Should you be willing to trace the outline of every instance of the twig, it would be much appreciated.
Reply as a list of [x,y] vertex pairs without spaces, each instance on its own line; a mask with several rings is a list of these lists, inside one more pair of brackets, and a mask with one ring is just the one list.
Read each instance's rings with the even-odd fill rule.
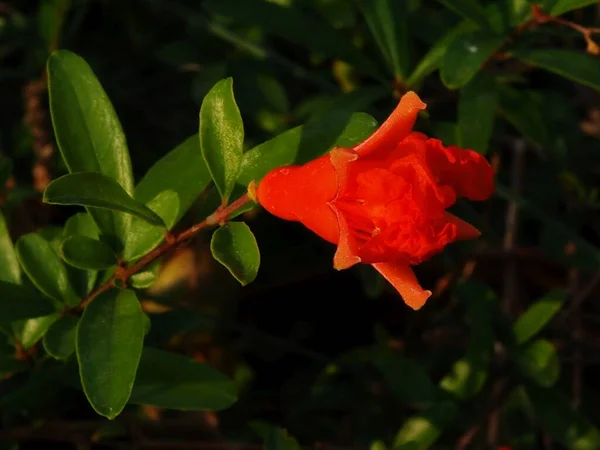
[[188,241],[201,231],[215,225],[224,223],[227,218],[252,200],[246,193],[232,203],[224,207],[220,207],[212,214],[202,221],[177,235],[166,234],[164,243],[150,252],[134,263],[129,266],[119,266],[110,279],[103,284],[99,286],[84,299],[80,306],[83,308],[94,298],[100,294],[107,291],[116,286],[116,282],[119,281],[125,286],[129,278],[154,261]]

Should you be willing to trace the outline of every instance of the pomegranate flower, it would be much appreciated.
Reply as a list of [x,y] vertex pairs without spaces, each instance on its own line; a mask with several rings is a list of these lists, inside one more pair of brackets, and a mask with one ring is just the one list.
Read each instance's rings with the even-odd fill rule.
[[446,211],[460,197],[476,200],[486,200],[494,191],[493,171],[486,159],[476,152],[455,147],[444,147],[440,141],[412,131],[418,112],[427,107],[414,92],[408,92],[388,119],[368,138],[352,148],[335,147],[327,154],[301,166],[287,166],[272,170],[261,180],[256,190],[257,201],[269,212],[283,219],[300,222],[326,240],[337,245],[333,266],[339,270],[348,268],[357,263],[369,263],[397,289],[407,305],[416,310],[422,307],[431,293],[420,286],[411,267],[442,251],[446,245],[457,240],[477,238],[480,234],[477,229]]

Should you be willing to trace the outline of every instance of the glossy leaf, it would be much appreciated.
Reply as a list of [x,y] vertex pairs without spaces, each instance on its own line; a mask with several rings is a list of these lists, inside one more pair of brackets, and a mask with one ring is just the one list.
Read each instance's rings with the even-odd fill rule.
[[101,270],[117,265],[118,261],[111,247],[101,241],[78,235],[73,235],[68,237],[62,242],[61,249],[61,255],[64,260],[72,266],[80,269]]
[[[141,220],[136,217],[132,222],[132,230],[128,238],[123,254],[123,258],[126,262],[142,256],[150,251],[163,241],[165,234],[165,230],[149,224],[145,221]],[[171,190],[167,190],[160,193],[146,204],[147,207],[161,217],[169,231],[174,226],[179,215],[179,201],[178,194]]]
[[552,72],[587,86],[600,92],[600,60],[596,57],[580,52],[570,50],[558,49],[520,49],[511,52],[512,56],[526,63]]
[[597,0],[546,0],[542,3],[545,12],[549,8],[549,13],[552,15],[560,15],[573,10],[582,8],[593,4],[597,4]]
[[23,348],[28,349],[32,347],[38,343],[40,339],[42,339],[52,325],[59,317],[59,313],[53,313],[53,314],[45,316],[29,319],[24,324],[20,335],[20,341]]
[[392,72],[397,79],[404,79],[407,77],[410,63],[409,53],[408,16],[408,5],[404,2],[400,2],[392,0],[360,0],[359,4],[371,32],[379,48]]
[[21,236],[18,240],[16,245],[17,255],[22,268],[29,278],[37,288],[47,296],[58,302],[63,302],[69,306],[75,306],[79,303],[80,299],[71,285],[66,268],[58,255],[51,246],[52,245],[37,233],[32,233]]
[[[72,216],[66,221],[63,232],[63,237],[67,237],[72,235],[83,236],[91,239],[98,240],[100,236],[100,232],[90,213],[77,213]],[[76,290],[81,297],[85,297],[93,288],[96,280],[98,276],[98,272],[94,270],[80,270],[68,265],[67,268],[71,280]]]
[[457,89],[467,84],[477,73],[481,68],[487,59],[491,57],[504,41],[504,37],[480,32],[461,33],[449,44],[444,56],[441,71],[441,78],[443,83],[450,89]]
[[0,281],[4,281],[12,283],[19,284],[21,280],[21,275],[19,263],[17,257],[2,211],[0,211]]
[[529,377],[541,386],[545,387],[549,387],[555,384],[560,375],[560,363],[555,346],[549,341],[542,339],[538,339],[528,344],[521,348],[518,357],[518,364],[524,374]]
[[200,111],[200,119],[199,136],[201,152],[213,180],[222,197],[223,201],[227,201],[234,187],[239,171],[243,152],[244,130],[242,119],[234,97],[233,88],[233,82],[231,77],[218,82],[204,98]]
[[64,316],[56,321],[50,326],[43,339],[43,345],[46,352],[55,359],[66,359],[75,352],[76,340],[76,331],[79,320],[76,316]]
[[206,188],[211,180],[209,173],[199,148],[198,140],[199,136],[195,134],[184,141],[154,164],[144,176],[135,188],[135,199],[147,205],[164,191],[173,191],[178,195],[179,205],[174,224],[186,213],[197,198]]
[[55,308],[52,304],[51,300],[32,289],[15,284],[0,280],[0,321],[5,322],[9,322],[48,315],[54,312]]
[[165,227],[163,220],[153,211],[143,204],[135,200],[126,193],[118,183],[102,174],[90,172],[81,172],[62,176],[51,182],[47,187],[44,193],[43,201],[50,204],[67,205],[78,205],[124,212],[140,218],[153,225],[160,227]]
[[402,446],[408,446],[417,450],[424,450],[429,449],[431,445],[435,443],[443,431],[455,418],[458,412],[456,404],[452,402],[444,401],[443,402],[435,403],[424,411],[422,414],[410,417],[406,420],[396,435],[393,448],[402,448]]
[[246,285],[254,280],[258,272],[260,264],[260,252],[255,238],[249,227],[244,222],[229,222],[217,229],[213,234],[210,245],[212,253],[215,259],[225,266],[231,273],[242,285]]
[[209,366],[184,356],[151,348],[144,348],[130,401],[130,403],[154,405],[163,408],[183,410],[219,410],[227,408],[236,401],[237,397],[235,384],[225,376]]
[[85,393],[90,403],[97,413],[111,419],[120,413],[129,399],[141,355],[144,335],[144,318],[140,305],[133,291],[129,290],[111,290],[100,295],[92,300],[87,306],[77,328],[76,349],[81,381]]
[[348,147],[356,144],[367,138],[377,128],[377,122],[370,115],[362,113],[349,114],[345,113],[332,113],[327,120],[315,120],[287,131],[274,138],[255,147],[244,154],[238,182],[245,186],[254,180],[258,181],[273,168],[291,164],[302,164],[324,154],[335,145]]
[[567,298],[567,292],[563,290],[557,290],[549,293],[541,299],[534,303],[518,318],[513,327],[516,343],[522,344],[528,341],[540,332],[562,308]]
[[437,0],[451,10],[468,20],[479,26],[480,28],[485,29],[490,27],[485,11],[481,4],[478,0]]
[[[124,133],[113,107],[100,83],[89,66],[81,57],[67,50],[59,50],[51,54],[47,64],[49,99],[50,110],[56,139],[62,156],[70,172],[99,172],[117,182],[127,194],[132,195],[134,184],[129,154]],[[130,216],[106,211],[90,209],[90,213],[104,234],[124,241],[129,230]]]
[[459,98],[458,109],[458,124],[460,143],[461,148],[472,149],[483,154],[487,153],[488,147],[493,131],[498,104],[498,93],[495,81],[481,73],[461,89]]
[[567,448],[573,450],[591,450],[600,448],[600,430],[583,415],[571,407],[570,400],[554,389],[529,385],[527,389],[527,394],[530,399],[536,418],[543,430]]

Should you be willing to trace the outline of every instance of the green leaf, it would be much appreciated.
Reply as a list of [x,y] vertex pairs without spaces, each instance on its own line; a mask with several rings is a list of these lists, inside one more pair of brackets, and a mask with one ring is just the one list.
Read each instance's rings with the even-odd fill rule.
[[209,366],[184,356],[151,348],[144,348],[130,401],[135,404],[149,404],[164,408],[183,410],[219,410],[227,408],[237,400],[236,388],[234,383],[226,377]]
[[263,143],[246,152],[243,158],[238,182],[245,186],[254,180],[258,181],[272,169],[291,164],[302,164],[324,154],[336,145],[347,147],[357,144],[373,133],[377,126],[375,119],[368,114],[360,113],[350,114],[344,112],[340,113],[332,113],[327,120],[313,120],[302,126],[297,127],[287,131],[270,140]]
[[5,185],[7,181],[12,173],[13,169],[13,163],[12,159],[2,155],[0,155],[0,192],[3,192],[5,189]]
[[457,89],[465,85],[473,78],[486,62],[504,42],[504,37],[481,32],[461,33],[449,44],[444,56],[441,70],[441,78],[443,83],[450,89]]
[[480,73],[461,89],[458,105],[458,127],[461,147],[471,149],[483,154],[487,153],[488,147],[493,131],[496,112],[498,105],[498,94],[495,81],[484,74]]
[[59,302],[63,302],[68,306],[72,307],[78,305],[81,300],[71,285],[68,276],[66,268],[58,255],[52,248],[50,243],[37,233],[30,233],[20,237],[17,242],[16,246],[17,254],[21,266],[29,278],[37,288],[47,296]]
[[44,348],[47,353],[54,358],[59,359],[66,359],[75,352],[76,340],[76,332],[79,319],[74,316],[64,316],[52,324],[44,336],[43,343]]
[[559,15],[563,14],[572,10],[579,9],[597,3],[597,0],[546,0],[542,3],[544,11],[548,11],[552,15]]
[[147,205],[163,192],[168,190],[176,192],[179,200],[179,206],[176,217],[173,223],[177,223],[180,219],[189,209],[193,203],[206,188],[211,180],[208,170],[198,146],[199,138],[197,133],[187,139],[163,157],[152,166],[137,185],[135,191],[135,200]]
[[289,435],[286,430],[279,428],[274,427],[270,427],[266,433],[264,440],[263,450],[302,450],[296,439]]
[[486,15],[486,12],[478,0],[437,0],[449,9],[482,28],[482,29],[486,29],[490,28],[490,25]]
[[393,448],[402,448],[401,446],[417,450],[426,450],[437,441],[443,431],[454,419],[458,413],[458,409],[455,402],[443,401],[434,404],[425,410],[422,414],[411,417],[406,420],[396,435]]
[[244,130],[242,119],[234,97],[232,79],[228,78],[218,82],[209,92],[203,100],[200,111],[199,139],[201,152],[213,180],[224,202],[227,201],[234,187],[239,171],[243,152]]
[[2,211],[0,211],[0,281],[4,281],[17,284],[20,284],[21,280],[20,266],[13,245]]
[[55,309],[50,299],[45,298],[37,292],[31,289],[15,284],[0,280],[0,321],[5,322],[11,322],[19,320],[44,316],[53,313]]
[[97,413],[111,419],[115,418],[122,410],[129,399],[142,351],[144,335],[144,320],[142,310],[134,292],[130,290],[111,290],[100,295],[92,300],[86,308],[77,328],[76,349],[81,381],[85,393],[91,405]]
[[151,264],[144,270],[133,275],[129,280],[130,286],[137,289],[145,289],[150,287],[156,280],[158,276],[158,272],[161,266],[160,260],[156,260],[155,262]]
[[539,333],[552,319],[562,308],[567,298],[567,292],[563,290],[557,290],[551,292],[533,304],[518,318],[513,327],[515,338],[517,344],[523,344]]
[[[134,183],[129,153],[122,128],[113,107],[104,90],[89,66],[80,56],[66,50],[58,50],[50,56],[47,63],[49,103],[55,135],[61,154],[69,172],[97,172],[111,178],[119,184],[127,194],[132,195]],[[88,210],[105,236],[124,242],[129,231],[131,217],[120,213],[92,209]],[[116,242],[112,248],[120,251]]]
[[29,319],[24,324],[21,333],[20,341],[23,348],[28,349],[34,346],[39,340],[43,338],[45,334],[51,326],[59,317],[58,312],[50,315],[46,316]]
[[560,361],[555,347],[551,342],[544,339],[537,339],[521,348],[517,357],[517,362],[522,372],[543,387],[549,387],[555,384],[560,375]]
[[244,222],[229,222],[217,229],[213,234],[210,245],[212,253],[215,259],[225,266],[231,273],[242,285],[246,285],[253,281],[257,275],[260,263],[260,252],[255,238],[249,227]]
[[72,266],[80,269],[99,270],[105,269],[114,266],[118,264],[118,260],[111,247],[101,241],[87,237],[78,235],[70,235],[62,242],[61,249],[61,255],[64,260]]
[[[91,239],[98,240],[100,236],[100,232],[95,222],[89,213],[77,213],[72,216],[66,221],[63,232],[63,237],[73,235],[84,236]],[[81,297],[85,297],[93,288],[98,275],[98,271],[88,270],[83,270],[77,269],[71,266],[67,266],[70,278],[76,290]]]
[[124,212],[140,218],[153,225],[165,228],[164,221],[153,211],[143,204],[135,200],[121,188],[118,183],[104,175],[92,172],[87,173],[82,172],[62,176],[56,179],[49,184],[44,192],[43,201],[50,204],[86,206],[92,208],[101,208]]
[[379,48],[396,78],[401,79],[405,79],[408,75],[410,60],[409,50],[410,52],[408,29],[408,7],[407,2],[400,2],[392,0],[361,0],[359,4],[372,34]]
[[67,13],[70,7],[71,0],[46,0],[41,2],[40,2],[38,14],[38,27],[40,34],[44,40],[47,48],[48,49],[56,48],[58,45],[58,41],[64,22]]
[[351,44],[351,39],[333,28],[324,20],[319,20],[318,14],[312,14],[292,5],[282,6],[260,0],[245,0],[241,2],[237,0],[208,0],[203,3],[204,6],[215,13],[230,17],[240,22],[254,27],[258,27],[268,32],[282,37],[287,40],[305,47],[309,50],[346,61],[362,71],[378,78],[379,74],[374,64],[358,49]]
[[551,388],[543,388],[533,385],[528,385],[527,391],[538,422],[544,430],[570,450],[594,450],[600,448],[600,430],[585,417],[570,406],[569,401],[564,395]]
[[[155,227],[140,219],[134,218],[132,222],[132,230],[128,238],[123,254],[123,260],[130,261],[142,256],[150,251],[163,241],[165,234],[164,229]],[[179,215],[179,201],[178,194],[174,191],[168,190],[160,193],[154,198],[149,201],[146,206],[158,215],[164,222],[169,230],[174,226]]]
[[520,49],[511,51],[512,56],[526,63],[552,72],[587,86],[600,92],[600,59],[581,52],[561,49]]

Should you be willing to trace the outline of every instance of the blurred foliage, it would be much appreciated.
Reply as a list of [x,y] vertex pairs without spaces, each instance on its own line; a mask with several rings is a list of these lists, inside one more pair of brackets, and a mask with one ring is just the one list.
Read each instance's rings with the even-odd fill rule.
[[[303,444],[327,449],[534,448],[600,449],[599,413],[600,227],[600,6],[596,0],[136,0],[0,0],[0,396],[0,448],[182,448],[257,448],[296,450]],[[208,216],[219,204],[219,192],[212,186],[197,145],[198,116],[203,99],[218,81],[231,77],[243,125],[244,151],[238,185],[224,174],[216,186],[236,198],[251,179],[264,175],[260,162],[274,166],[310,160],[336,143],[349,146],[368,135],[407,90],[416,90],[428,106],[416,128],[449,144],[471,148],[488,156],[497,172],[497,196],[481,205],[456,204],[455,212],[483,231],[481,239],[454,245],[416,270],[421,281],[435,293],[424,309],[413,313],[369,267],[335,274],[331,267],[333,249],[296,224],[276,220],[256,208],[242,213],[261,249],[261,266],[255,281],[243,289],[211,255],[210,234],[203,234],[134,277],[130,290],[98,298],[96,315],[83,315],[78,328],[94,351],[105,355],[106,366],[132,363],[126,356],[137,353],[140,369],[112,379],[109,395],[125,409],[113,422],[97,416],[84,397],[76,372],[73,317],[58,317],[51,305],[75,302],[108,277],[115,252],[131,261],[155,247],[163,236],[147,231],[144,216],[182,230]],[[64,129],[74,120],[61,101],[48,102],[46,63],[51,52],[65,48],[83,57],[107,93],[74,89],[73,98],[90,109],[113,103],[131,156],[133,176],[123,194],[135,192],[136,230],[146,231],[143,240],[128,242],[124,249],[102,244],[95,226],[78,206],[58,207],[42,202],[42,191],[77,162],[59,154],[49,112],[52,106],[54,125]],[[243,258],[233,261],[223,262],[243,282],[255,276],[255,268]],[[79,361],[82,382],[94,384],[94,362]],[[97,258],[77,259],[80,249],[91,245]],[[117,333],[121,341],[106,344],[106,334]],[[100,413],[113,418],[119,412],[96,407]],[[146,333],[144,353],[136,336]],[[110,138],[99,131],[89,142]],[[6,305],[7,298],[19,298],[18,305]]]

